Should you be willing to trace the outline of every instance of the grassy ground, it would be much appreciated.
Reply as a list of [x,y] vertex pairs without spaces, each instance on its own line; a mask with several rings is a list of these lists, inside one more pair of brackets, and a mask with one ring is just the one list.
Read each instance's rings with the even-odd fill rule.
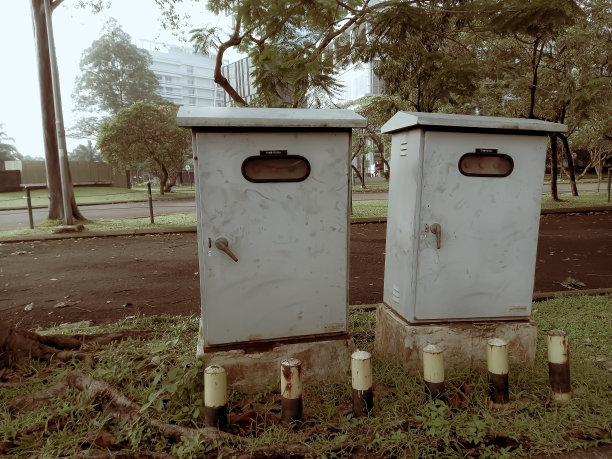
[[571,193],[560,193],[559,196],[560,201],[553,201],[549,194],[543,195],[542,204],[542,209],[557,209],[570,208],[591,207],[612,206],[612,202],[607,201],[607,191],[600,191],[599,193],[595,192],[581,192],[578,197],[571,196]]
[[[552,454],[611,442],[612,422],[612,343],[609,326],[612,320],[611,296],[555,299],[534,304],[533,318],[539,327],[537,356],[534,364],[511,365],[510,374],[510,405],[493,412],[487,406],[488,386],[486,368],[478,367],[447,371],[447,396],[457,395],[460,387],[472,390],[460,403],[427,400],[419,373],[405,371],[397,363],[380,358],[373,350],[374,312],[352,311],[350,318],[351,332],[359,348],[373,352],[375,406],[369,418],[353,418],[350,413],[351,399],[350,375],[341,383],[305,384],[303,421],[287,427],[276,422],[280,406],[278,386],[253,395],[229,391],[230,419],[251,419],[253,423],[230,424],[229,431],[241,437],[243,442],[210,443],[199,441],[170,441],[142,422],[121,423],[99,410],[99,406],[85,403],[79,390],[71,390],[26,413],[11,412],[7,408],[12,400],[50,386],[71,371],[77,370],[110,384],[144,407],[144,414],[168,423],[192,426],[203,426],[202,363],[195,359],[198,320],[194,318],[149,317],[126,320],[114,325],[87,329],[85,333],[107,332],[123,328],[154,329],[158,334],[151,339],[124,342],[92,348],[95,363],[79,362],[42,364],[35,362],[22,369],[27,377],[17,384],[3,384],[0,394],[0,441],[18,440],[8,453],[11,458],[76,456],[85,449],[88,455],[104,449],[83,440],[92,432],[106,431],[114,435],[118,448],[135,451],[144,450],[162,451],[182,457],[203,457],[225,447],[252,454],[264,446],[275,450],[290,444],[307,445],[313,457],[345,457],[356,451],[374,453],[381,457],[511,457],[536,454]],[[546,331],[553,328],[564,329],[570,336],[573,399],[567,403],[551,402],[546,359]],[[43,428],[51,413],[60,428]],[[257,426],[252,412],[261,413]]]
[[377,180],[373,181],[366,181],[366,189],[362,188],[360,183],[353,184],[352,187],[353,192],[387,192],[389,188],[389,182],[386,180]]
[[[133,231],[144,230],[153,232],[162,230],[196,226],[196,213],[175,214],[163,216],[154,216],[154,224],[150,224],[150,218],[115,219],[88,221],[83,222],[85,229],[80,235],[113,231]],[[20,229],[8,231],[0,231],[0,239],[7,239],[34,236],[40,236],[49,235],[54,227],[62,224],[62,220],[48,220],[40,224],[35,225],[34,229]]]
[[[131,201],[148,200],[148,194],[146,186],[132,189],[96,186],[89,187],[75,187],[74,190],[77,204],[87,204]],[[25,190],[17,192],[12,192],[0,193],[0,209],[27,207]],[[164,199],[168,200],[186,198],[194,196],[193,191],[189,192],[190,188],[182,188],[178,187],[175,192],[170,193],[160,194],[158,189],[152,189],[153,199],[157,200]],[[48,194],[46,189],[31,190],[31,196],[32,206],[48,206]]]
[[[193,226],[197,223],[195,213],[164,216],[156,216],[154,225],[150,224],[149,218],[102,220],[84,222],[86,233],[119,230],[123,229],[128,231],[139,230],[152,230],[164,228]],[[603,192],[582,192],[579,197],[574,197],[569,194],[560,194],[561,202],[552,201],[548,195],[543,196],[542,209],[552,209],[571,208],[611,206],[612,204],[607,202],[607,194]],[[371,201],[353,201],[353,218],[383,218],[387,216],[388,200],[373,200]],[[40,236],[49,234],[51,228],[60,224],[60,221],[48,221],[38,225],[33,229],[23,229],[8,231],[0,231],[0,238],[10,238],[32,236]],[[175,193],[179,196],[184,193]]]

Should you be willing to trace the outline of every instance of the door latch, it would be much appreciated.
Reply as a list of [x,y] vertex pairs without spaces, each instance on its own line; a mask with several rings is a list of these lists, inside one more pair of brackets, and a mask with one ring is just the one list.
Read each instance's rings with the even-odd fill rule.
[[214,244],[216,248],[227,254],[230,258],[236,262],[238,262],[238,259],[234,253],[233,253],[229,247],[229,243],[227,239],[228,238],[222,237],[216,239]]
[[437,249],[441,249],[441,240],[442,232],[441,227],[439,223],[435,223],[430,226],[430,230],[436,237],[436,243]]

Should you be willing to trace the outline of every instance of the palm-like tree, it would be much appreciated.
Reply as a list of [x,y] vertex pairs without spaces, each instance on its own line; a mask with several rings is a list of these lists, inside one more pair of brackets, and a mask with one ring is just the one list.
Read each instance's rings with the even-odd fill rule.
[[16,147],[12,144],[15,140],[12,138],[7,136],[3,129],[3,124],[0,124],[0,161],[5,161],[22,159],[22,157],[19,153]]
[[90,140],[88,140],[87,145],[81,144],[76,147],[73,152],[69,154],[69,159],[75,161],[99,162],[102,161],[99,152]]

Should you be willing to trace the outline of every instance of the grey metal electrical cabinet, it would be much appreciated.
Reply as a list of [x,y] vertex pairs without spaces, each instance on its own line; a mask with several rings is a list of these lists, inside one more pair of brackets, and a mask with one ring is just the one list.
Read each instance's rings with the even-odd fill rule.
[[196,192],[202,316],[200,330],[199,348],[255,341],[342,334],[347,333],[347,308],[351,130],[365,125],[365,119],[349,110],[335,110],[180,107],[177,125],[192,128]]
[[399,112],[382,127],[382,132],[392,134],[384,291],[384,302],[409,322],[518,319],[529,317],[531,312],[539,221],[548,133],[566,132],[567,126],[536,120],[426,113]]

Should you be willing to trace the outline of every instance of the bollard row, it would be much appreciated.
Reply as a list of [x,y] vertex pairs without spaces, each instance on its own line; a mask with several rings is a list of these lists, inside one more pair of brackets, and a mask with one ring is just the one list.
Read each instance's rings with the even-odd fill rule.
[[[552,330],[547,333],[549,376],[553,400],[566,401],[571,399],[571,392],[569,366],[569,342],[567,334],[560,330]],[[507,342],[497,337],[487,341],[487,365],[489,386],[488,395],[490,408],[500,408],[509,402],[509,363]],[[227,428],[227,374],[224,368],[217,365],[211,365],[205,369],[204,379],[205,393],[205,425],[223,430]],[[280,374],[281,406],[281,422],[286,423],[300,420],[303,412],[302,389],[302,365],[299,359],[291,358],[282,361]],[[373,410],[372,357],[370,353],[358,350],[351,355],[352,411],[354,417],[366,416]],[[426,392],[430,398],[438,398],[443,395],[445,386],[445,370],[442,349],[434,344],[423,347],[423,379]]]

